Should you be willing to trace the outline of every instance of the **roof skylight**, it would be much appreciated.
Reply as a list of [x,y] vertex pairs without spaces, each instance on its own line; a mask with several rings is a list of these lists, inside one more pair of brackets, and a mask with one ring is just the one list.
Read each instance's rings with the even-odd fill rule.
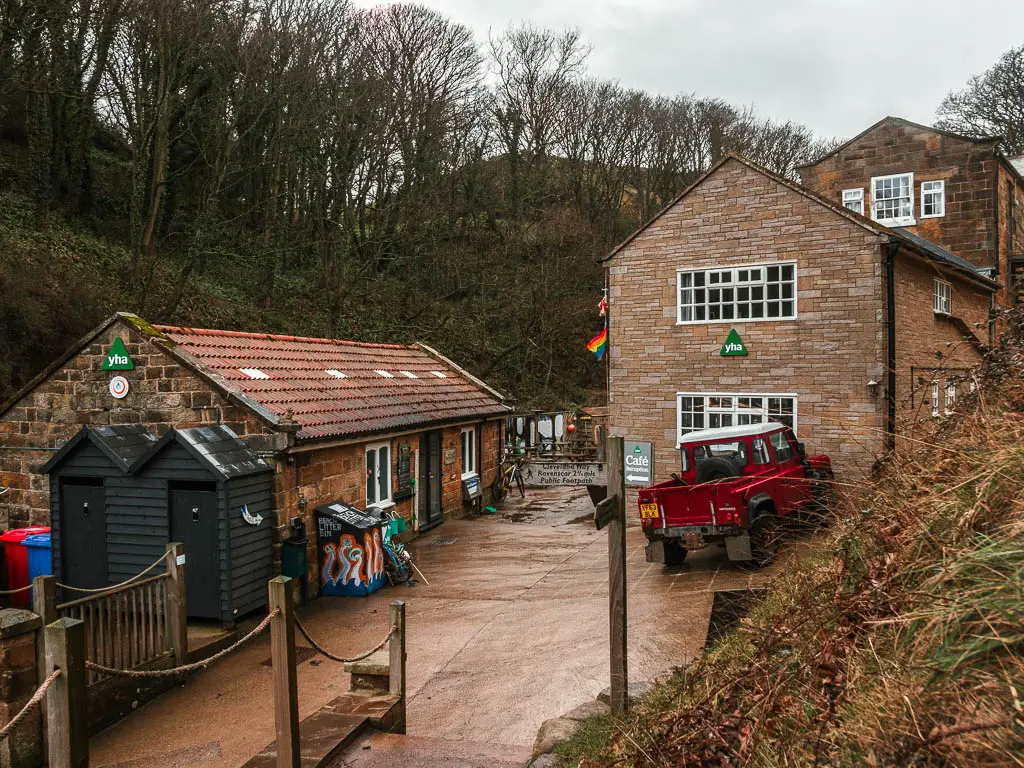
[[447,378],[446,374],[440,371],[431,371],[431,372],[435,377],[440,378],[442,379]]
[[250,379],[257,380],[264,380],[272,378],[268,374],[257,368],[240,368],[239,371],[247,375]]
[[346,374],[338,370],[334,369],[326,369],[326,373],[331,376],[340,379],[346,378]]
[[399,372],[408,378],[413,379],[417,379],[418,377],[417,375],[409,371],[403,370]]
[[386,378],[394,378],[394,375],[387,371],[378,369],[374,371],[379,375]]

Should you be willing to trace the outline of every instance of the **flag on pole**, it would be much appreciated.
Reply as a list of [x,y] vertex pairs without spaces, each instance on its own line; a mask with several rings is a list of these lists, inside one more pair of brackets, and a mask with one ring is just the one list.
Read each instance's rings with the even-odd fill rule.
[[599,334],[590,341],[587,345],[588,350],[595,354],[599,361],[607,351],[608,341],[607,325],[605,326]]

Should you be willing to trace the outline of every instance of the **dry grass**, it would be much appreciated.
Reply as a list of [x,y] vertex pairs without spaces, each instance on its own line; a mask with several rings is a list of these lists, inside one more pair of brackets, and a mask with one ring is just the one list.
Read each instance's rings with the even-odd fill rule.
[[1024,766],[1024,358],[1019,334],[1014,334],[990,363],[978,394],[957,405],[962,412],[901,443],[875,486],[844,502],[826,542],[774,583],[770,594],[717,648],[640,703],[603,748],[572,759],[583,768],[626,766]]

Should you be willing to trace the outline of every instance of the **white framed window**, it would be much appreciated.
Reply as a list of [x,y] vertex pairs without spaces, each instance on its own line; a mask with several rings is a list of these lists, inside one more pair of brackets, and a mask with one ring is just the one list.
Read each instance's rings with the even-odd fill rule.
[[842,195],[842,202],[844,207],[853,211],[859,214],[864,214],[864,191],[862,187],[855,189],[851,189],[843,190]]
[[945,214],[945,201],[944,180],[938,180],[936,181],[926,181],[921,183],[921,203],[922,207],[921,214],[923,218],[943,217]]
[[462,473],[462,477],[465,478],[477,475],[477,431],[475,426],[461,429]]
[[947,379],[944,388],[944,411],[945,415],[949,415],[953,413],[955,409],[956,399],[956,381],[953,379]]
[[901,226],[915,224],[914,213],[914,186],[912,172],[871,178],[872,201],[872,219],[882,224]]
[[732,268],[688,271],[680,270],[678,274],[678,324],[695,324],[737,320],[754,321],[795,319],[797,312],[797,271],[795,262],[744,266]]
[[939,406],[940,406],[939,399],[939,383],[936,379],[931,382],[931,408],[933,417],[937,417],[940,415]]
[[386,506],[392,502],[391,493],[391,459],[390,444],[385,442],[378,444],[367,446],[366,451],[366,506]]
[[761,423],[773,421],[788,425],[796,431],[797,425],[797,394],[687,393],[677,393],[677,441],[687,434],[696,430]]
[[950,283],[936,278],[934,279],[933,298],[933,309],[936,314],[948,315],[951,314],[952,287]]

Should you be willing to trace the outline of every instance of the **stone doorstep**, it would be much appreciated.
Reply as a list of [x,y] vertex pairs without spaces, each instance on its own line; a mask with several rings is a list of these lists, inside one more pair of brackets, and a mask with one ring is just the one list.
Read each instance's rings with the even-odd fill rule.
[[390,670],[390,656],[389,651],[385,649],[381,649],[364,659],[352,662],[345,662],[344,667],[345,672],[367,676],[389,676]]
[[[302,721],[299,726],[300,740],[300,761],[302,768],[318,768],[325,766],[369,727],[387,730],[394,724],[394,715],[399,701],[398,697],[346,694],[339,697]],[[243,768],[277,768],[276,741],[244,764]]]

